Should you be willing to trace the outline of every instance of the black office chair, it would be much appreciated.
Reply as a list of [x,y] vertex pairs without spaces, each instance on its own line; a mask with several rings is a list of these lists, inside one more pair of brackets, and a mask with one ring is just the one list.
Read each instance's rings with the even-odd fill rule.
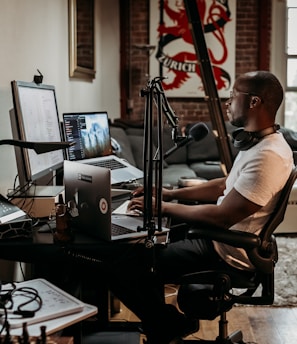
[[[241,247],[245,249],[250,260],[256,268],[256,272],[248,272],[226,267],[225,263],[221,270],[205,271],[190,274],[183,276],[177,298],[178,304],[181,310],[190,318],[205,320],[213,320],[219,315],[219,334],[217,338],[213,340],[185,340],[186,343],[200,343],[235,344],[233,343],[244,344],[242,332],[238,330],[229,335],[227,327],[228,322],[226,315],[235,303],[241,304],[258,305],[269,305],[273,303],[274,299],[274,268],[278,259],[277,246],[273,233],[279,224],[283,221],[290,193],[297,177],[297,168],[295,167],[292,172],[282,191],[278,202],[274,211],[258,236],[250,233],[219,228],[203,229],[191,229],[188,234],[192,237],[206,238],[231,245],[235,247]],[[231,291],[235,289],[243,291],[236,295]],[[255,293],[259,286],[263,287],[260,293]]]

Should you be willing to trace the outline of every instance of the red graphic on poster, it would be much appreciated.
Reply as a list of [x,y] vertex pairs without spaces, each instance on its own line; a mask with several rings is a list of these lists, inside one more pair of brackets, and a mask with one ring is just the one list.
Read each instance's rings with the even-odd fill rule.
[[[159,1],[159,8],[160,18],[157,30],[159,35],[158,49],[156,55],[158,61],[162,70],[166,68],[174,73],[174,78],[169,82],[163,81],[164,90],[173,90],[179,88],[190,79],[192,74],[195,73],[201,78],[200,68],[197,62],[197,57],[195,53],[188,51],[180,51],[171,56],[166,51],[166,46],[170,43],[178,39],[193,45],[192,35],[189,28],[187,15],[182,0],[175,3],[175,8],[169,5],[168,0]],[[207,11],[206,0],[196,0],[201,20],[204,26],[204,35],[212,35],[218,45],[220,45],[220,56],[216,56],[212,49],[208,47],[208,52],[213,71],[216,84],[218,90],[228,89],[230,86],[231,78],[229,73],[220,66],[228,59],[228,51],[224,34],[224,27],[231,19],[231,13],[228,4],[228,0],[213,0]],[[175,24],[174,26],[166,26],[163,19],[165,13]]]

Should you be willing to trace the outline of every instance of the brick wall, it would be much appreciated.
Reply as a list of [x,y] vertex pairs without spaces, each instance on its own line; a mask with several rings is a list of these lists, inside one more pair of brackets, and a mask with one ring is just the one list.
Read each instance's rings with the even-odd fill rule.
[[[125,18],[121,17],[124,24],[125,32],[122,32],[122,69],[122,117],[137,120],[143,119],[145,104],[145,99],[139,95],[140,90],[144,88],[147,79],[145,75],[148,70],[148,52],[136,46],[149,44],[149,0],[128,0],[120,2],[125,3],[123,6],[130,6],[129,10],[125,7]],[[269,52],[270,32],[271,0],[241,0],[237,1],[236,36],[236,75],[249,71],[262,68],[269,69]],[[210,119],[206,102],[202,99],[192,98],[170,98],[169,101],[177,116],[188,122],[208,121]],[[129,107],[128,99],[131,99],[133,106]],[[223,113],[224,111],[224,102],[222,101]],[[263,36],[263,30],[266,30],[264,37]]]
[[94,18],[93,10],[94,6],[94,1],[92,0],[86,1],[82,0],[78,0],[77,3],[77,65],[84,68],[94,69],[94,57],[93,59],[94,51],[94,38],[93,36]]

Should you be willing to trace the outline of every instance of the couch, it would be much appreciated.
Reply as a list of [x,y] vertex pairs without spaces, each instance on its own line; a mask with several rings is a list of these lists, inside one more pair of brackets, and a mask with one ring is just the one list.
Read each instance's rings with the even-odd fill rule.
[[[163,182],[164,186],[176,186],[184,180],[199,179],[211,179],[224,176],[224,172],[221,168],[219,153],[217,146],[216,139],[212,131],[212,127],[211,122],[205,122],[209,130],[208,136],[199,141],[195,142],[191,142],[187,145],[180,148],[164,160],[163,177]],[[113,148],[114,153],[120,157],[126,159],[128,162],[142,170],[143,168],[143,141],[144,131],[142,123],[119,120],[115,120],[110,126]],[[280,130],[291,147],[293,151],[297,150],[297,133],[282,126]],[[163,137],[163,153],[167,152],[174,144],[171,137],[171,128],[164,128]],[[236,128],[226,121],[226,128],[230,142],[233,160],[239,151],[233,147],[232,141],[232,133]],[[155,131],[153,135],[154,146],[157,146],[157,136]]]

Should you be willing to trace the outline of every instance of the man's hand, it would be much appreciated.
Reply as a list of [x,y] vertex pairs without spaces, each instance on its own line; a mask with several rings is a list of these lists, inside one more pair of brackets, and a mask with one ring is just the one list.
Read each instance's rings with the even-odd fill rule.
[[144,195],[144,188],[145,187],[141,186],[137,188],[131,192],[131,198],[142,196]]
[[127,211],[131,211],[138,210],[143,212],[144,206],[144,196],[141,196],[137,197],[133,197],[130,201],[127,207]]
[[[144,196],[138,196],[140,197],[136,197],[132,198],[127,207],[127,211],[135,211],[135,210],[139,211],[144,212]],[[157,216],[156,200],[155,197],[152,197],[152,205],[153,215],[156,216]]]
[[[171,201],[172,199],[172,197],[171,190],[166,188],[162,188],[162,197],[164,201]],[[131,194],[132,198],[139,197],[144,195],[144,187],[142,186],[134,190]],[[156,189],[154,186],[152,190],[152,194],[155,198],[156,194]]]

